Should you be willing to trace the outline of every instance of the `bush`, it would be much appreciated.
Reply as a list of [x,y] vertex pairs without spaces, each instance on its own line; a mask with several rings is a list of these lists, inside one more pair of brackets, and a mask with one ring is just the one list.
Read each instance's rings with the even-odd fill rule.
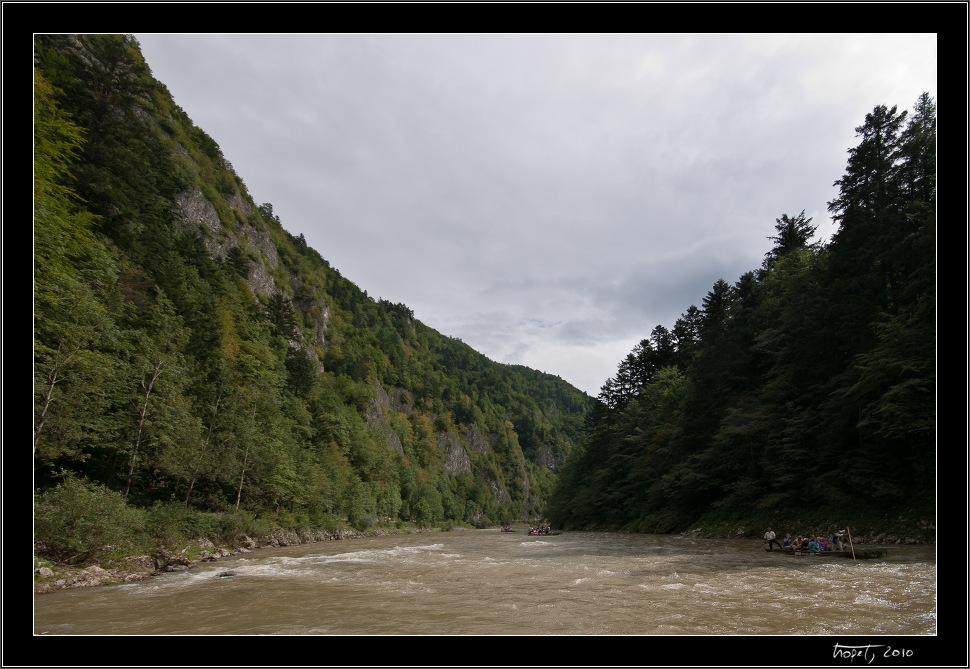
[[[168,503],[156,503],[148,513],[146,530],[149,538],[159,546],[173,549],[180,545],[200,539],[208,539],[216,544],[227,543],[234,546],[243,535],[258,536],[269,534],[273,524],[271,520],[264,518],[257,518],[250,512],[234,510],[229,510],[219,513],[205,512],[190,508],[185,508],[181,503],[172,502]],[[297,527],[287,525],[287,530]]]
[[174,548],[185,542],[190,537],[187,528],[191,511],[185,508],[183,504],[172,502],[167,503],[157,502],[147,512],[146,532],[151,541],[159,547]]
[[343,522],[339,520],[331,513],[321,513],[315,515],[313,519],[315,529],[321,530],[331,534],[337,534],[344,526]]
[[348,524],[354,529],[360,532],[363,532],[376,523],[376,515],[373,513],[368,513],[364,513],[348,515]]
[[270,534],[272,522],[264,518],[257,518],[253,513],[242,510],[228,510],[218,515],[218,528],[215,535],[211,538],[218,543],[224,542],[234,546],[244,536],[256,537]]
[[101,485],[93,484],[70,475],[64,481],[35,500],[34,521],[35,540],[39,552],[53,559],[68,563],[82,562],[104,547],[114,544],[134,545],[145,523],[144,512],[128,506],[122,495]]

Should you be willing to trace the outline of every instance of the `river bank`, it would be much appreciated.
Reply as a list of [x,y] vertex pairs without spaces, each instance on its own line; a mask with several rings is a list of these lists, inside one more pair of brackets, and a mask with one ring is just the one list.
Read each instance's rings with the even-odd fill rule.
[[233,546],[217,546],[208,539],[197,539],[175,550],[160,549],[152,555],[119,555],[109,546],[104,547],[104,556],[89,564],[73,566],[54,563],[34,557],[34,594],[44,594],[67,588],[94,587],[143,580],[162,573],[186,571],[202,563],[217,561],[223,558],[260,549],[404,533],[416,533],[441,530],[437,528],[380,528],[364,531],[358,531],[347,528],[336,531],[295,531],[276,528],[271,534],[255,539],[245,535]]
[[[703,518],[697,521],[682,533],[690,536],[728,538],[761,538],[770,526],[780,538],[789,532],[794,536],[801,534],[807,536],[812,534],[829,535],[834,528],[847,529],[845,522],[833,523],[833,519],[851,518],[854,514],[844,513],[827,513],[823,511],[810,516],[797,514],[777,514],[770,518],[753,520],[749,518],[739,519]],[[936,545],[936,517],[915,513],[889,518],[885,517],[877,518],[867,517],[861,514],[848,524],[848,531],[854,541],[860,544],[889,545]]]

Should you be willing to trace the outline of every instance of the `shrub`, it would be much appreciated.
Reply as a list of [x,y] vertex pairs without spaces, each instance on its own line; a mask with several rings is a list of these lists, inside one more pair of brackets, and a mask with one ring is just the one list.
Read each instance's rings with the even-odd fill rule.
[[157,502],[148,510],[146,520],[146,532],[150,539],[158,546],[163,546],[171,549],[183,543],[190,537],[187,528],[191,512],[181,504],[173,502],[165,503]]
[[317,513],[312,518],[314,528],[332,534],[337,534],[344,526],[343,522],[331,513]]
[[269,520],[262,518],[257,518],[253,513],[242,510],[229,510],[219,514],[219,523],[217,534],[213,539],[235,545],[244,535],[252,537],[262,536],[270,533],[272,524]]
[[366,512],[358,514],[348,514],[348,524],[354,529],[360,532],[363,532],[376,523],[376,515],[371,512],[369,513]]
[[39,552],[59,561],[67,563],[82,562],[107,545],[122,544],[134,545],[139,532],[144,528],[144,512],[128,506],[121,494],[107,488],[69,475],[64,481],[42,495],[35,501],[34,522],[35,541]]

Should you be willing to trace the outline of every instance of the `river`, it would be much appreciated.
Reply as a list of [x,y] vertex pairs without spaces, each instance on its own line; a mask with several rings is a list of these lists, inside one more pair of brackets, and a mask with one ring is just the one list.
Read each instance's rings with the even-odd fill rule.
[[885,558],[865,560],[788,556],[764,551],[761,540],[727,540],[601,532],[567,532],[552,536],[529,536],[522,530],[505,534],[496,529],[402,534],[256,550],[134,583],[59,591],[34,597],[34,633],[46,635],[840,635],[935,635],[937,630],[936,549],[930,546],[892,546]]

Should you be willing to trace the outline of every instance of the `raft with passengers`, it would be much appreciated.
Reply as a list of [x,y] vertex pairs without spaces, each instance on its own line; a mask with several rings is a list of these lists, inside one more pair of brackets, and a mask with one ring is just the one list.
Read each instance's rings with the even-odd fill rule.
[[[857,548],[853,546],[850,532],[848,528],[842,529],[836,527],[833,531],[830,538],[823,535],[798,535],[794,538],[788,533],[780,542],[770,527],[765,535],[766,551],[790,555],[824,557],[839,557],[857,559],[865,559],[883,557],[889,552],[884,548]],[[772,547],[778,546],[777,550]]]
[[560,535],[562,532],[556,532],[552,531],[550,527],[546,526],[532,527],[530,526],[528,534],[534,536],[551,536]]

